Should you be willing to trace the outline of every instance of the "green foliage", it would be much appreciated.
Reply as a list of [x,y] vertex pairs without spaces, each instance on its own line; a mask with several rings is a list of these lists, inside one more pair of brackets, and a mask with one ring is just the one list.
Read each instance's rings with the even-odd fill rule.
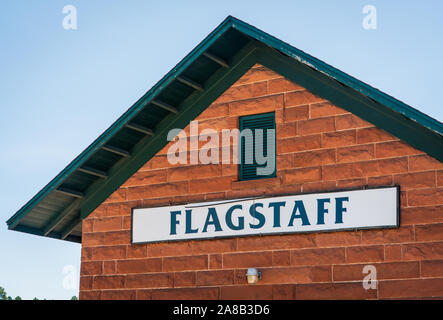
[[70,300],[78,300],[78,297],[76,296],[72,296]]
[[4,288],[2,287],[0,287],[0,300],[7,300],[7,295]]

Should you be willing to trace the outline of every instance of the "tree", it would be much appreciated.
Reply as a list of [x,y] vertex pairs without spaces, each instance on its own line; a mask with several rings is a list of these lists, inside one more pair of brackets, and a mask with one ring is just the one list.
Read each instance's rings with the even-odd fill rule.
[[69,300],[78,300],[78,297],[76,296],[71,296],[73,297]]
[[0,286],[0,300],[7,300],[7,295],[4,288]]

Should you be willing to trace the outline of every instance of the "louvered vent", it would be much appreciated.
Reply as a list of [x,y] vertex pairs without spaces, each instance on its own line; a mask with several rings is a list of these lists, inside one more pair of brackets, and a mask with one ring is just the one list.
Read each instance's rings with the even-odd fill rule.
[[[241,162],[239,165],[239,180],[249,180],[276,177],[275,155],[270,161],[274,161],[273,166],[274,169],[272,173],[267,175],[257,175],[257,168],[266,167],[266,164],[258,164],[255,154],[256,154],[257,129],[263,129],[263,135],[260,140],[263,144],[263,152],[264,156],[268,155],[269,148],[267,136],[269,129],[275,129],[275,113],[265,113],[267,114],[262,114],[240,117],[239,122],[239,128],[242,133],[246,129],[250,129],[252,133],[252,146],[248,144],[248,140],[245,134],[241,135],[239,154],[241,158]],[[275,154],[275,134],[274,136],[274,156]]]

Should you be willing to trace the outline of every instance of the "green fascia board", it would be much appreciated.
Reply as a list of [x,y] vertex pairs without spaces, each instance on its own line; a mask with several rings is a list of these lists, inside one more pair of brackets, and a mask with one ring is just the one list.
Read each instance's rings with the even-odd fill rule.
[[[248,56],[247,63],[237,64],[237,69],[228,76],[222,85],[213,87],[211,94],[204,94],[207,88],[203,91],[204,99],[191,97],[199,101],[192,101],[185,112],[180,111],[174,123],[176,128],[183,127],[207,107],[217,96],[223,92],[220,88],[225,88],[237,76],[241,76],[241,72],[245,72],[244,68],[251,65],[254,61],[265,65],[294,81],[294,74],[285,70],[282,66],[302,64],[304,71],[311,71],[310,76],[322,76],[323,82],[330,84],[329,89],[342,87],[341,93],[357,98],[374,108],[378,113],[374,116],[360,110],[350,111],[373,123],[401,138],[412,145],[443,161],[443,144],[442,140],[443,124],[394,98],[362,82],[254,27],[233,17],[229,16],[182,60],[119,118],[88,147],[13,216],[7,222],[9,229],[15,229],[21,219],[45,197],[64,182],[66,178],[82,165],[153,99],[192,64],[197,59],[218,39],[231,27],[256,40],[256,47],[262,49]],[[81,207],[81,218],[85,217],[125,181],[127,175],[134,172],[145,162],[166,144],[166,139],[160,139],[169,127],[165,123],[169,116],[158,125],[161,132],[156,132],[150,151],[139,145],[140,153],[134,160],[129,159],[118,164],[111,171],[106,184],[98,182],[88,189]],[[319,88],[317,84],[309,85],[310,79],[298,79],[300,84],[317,93]],[[390,119],[403,125],[392,126],[392,121],[374,121],[367,118],[376,117],[382,118],[386,115]],[[335,97],[330,100],[340,106],[347,103],[345,99],[335,92]],[[28,233],[40,234],[42,231],[36,231]],[[430,140],[419,140],[428,136]],[[402,133],[405,128],[411,132]],[[327,97],[332,94],[326,92]],[[415,136],[418,131],[420,135]],[[213,80],[214,83],[221,83]]]

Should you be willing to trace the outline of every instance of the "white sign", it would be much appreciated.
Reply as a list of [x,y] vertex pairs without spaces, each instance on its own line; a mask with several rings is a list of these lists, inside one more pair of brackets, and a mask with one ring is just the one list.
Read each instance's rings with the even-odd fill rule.
[[163,207],[133,209],[132,224],[132,243],[138,243],[240,236],[339,230],[352,229],[399,227],[398,208],[398,187],[384,188],[297,195],[250,199],[229,200],[216,202],[209,202]]

